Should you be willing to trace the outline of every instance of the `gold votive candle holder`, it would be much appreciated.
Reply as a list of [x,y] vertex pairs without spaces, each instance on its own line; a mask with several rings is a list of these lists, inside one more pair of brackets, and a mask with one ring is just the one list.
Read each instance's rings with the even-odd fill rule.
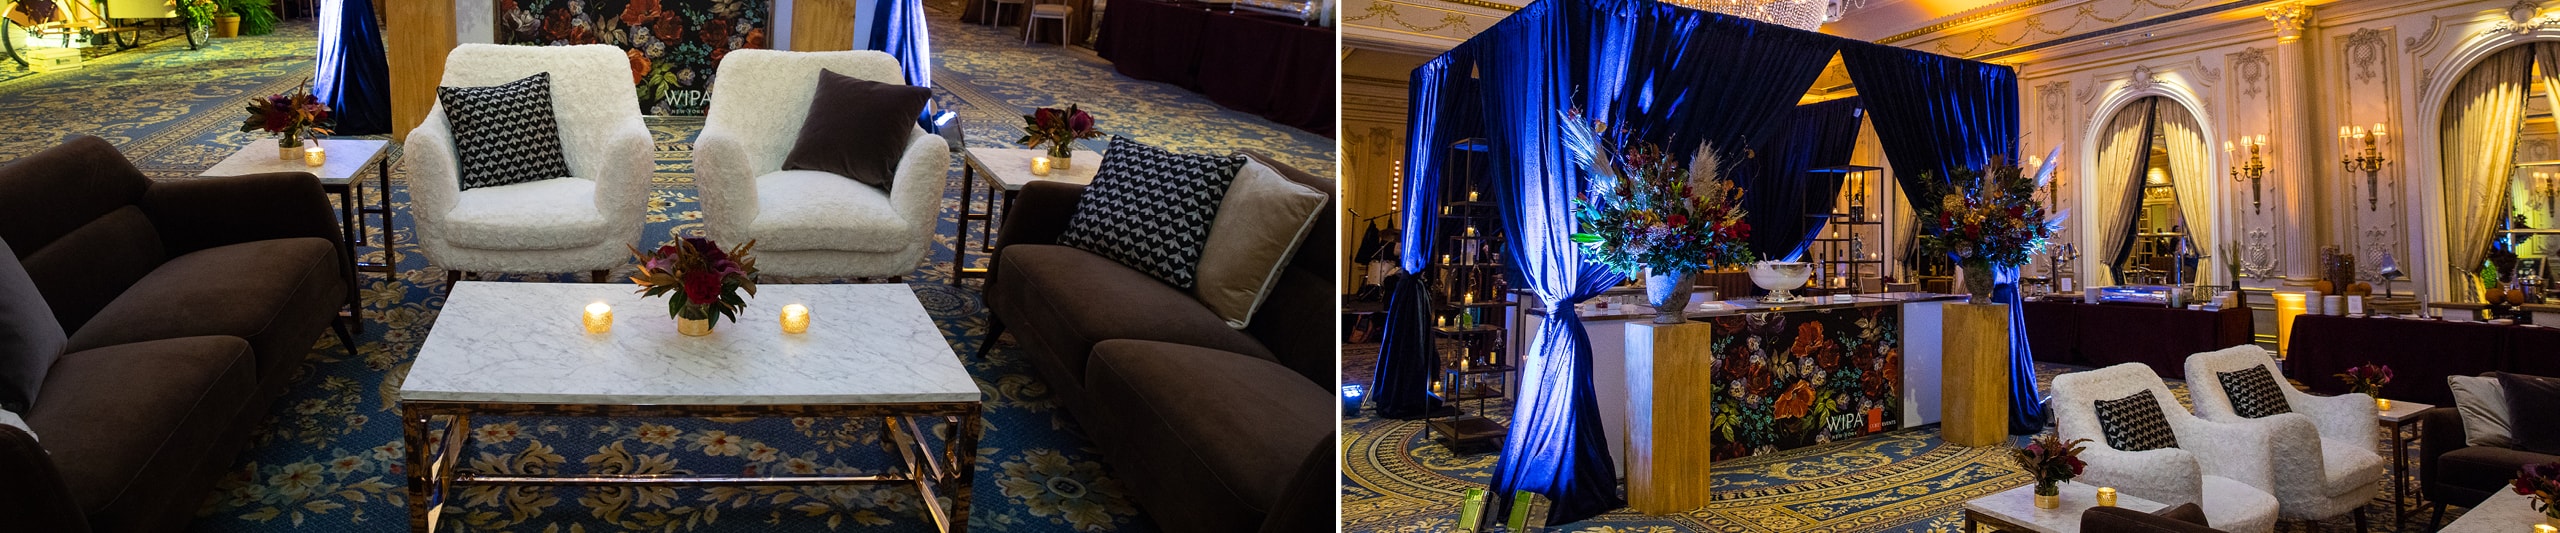
[[597,302],[585,307],[582,320],[585,331],[591,334],[599,334],[608,332],[611,328],[612,318],[611,308],[608,304]]
[[2560,528],[2556,528],[2552,525],[2548,524],[2535,524],[2533,528],[2534,533],[2560,533]]
[[810,316],[808,308],[800,304],[790,304],[782,308],[779,319],[782,330],[786,333],[795,334],[804,333],[808,330]]
[[1031,162],[1031,173],[1036,176],[1046,176],[1050,174],[1053,166],[1051,158],[1047,156],[1035,156]]
[[325,165],[326,161],[326,154],[324,148],[315,141],[303,151],[303,159],[306,165],[312,167],[320,167]]
[[2376,403],[2377,409],[2381,411],[2389,411],[2391,408],[2391,401],[2387,399],[2376,398]]
[[2096,505],[2106,507],[2114,507],[2117,503],[2117,491],[2111,487],[2099,487],[2096,493]]

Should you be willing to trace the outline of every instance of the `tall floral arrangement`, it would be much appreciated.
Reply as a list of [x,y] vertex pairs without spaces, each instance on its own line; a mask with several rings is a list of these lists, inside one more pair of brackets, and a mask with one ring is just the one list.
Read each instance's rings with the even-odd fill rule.
[[1573,203],[1573,214],[1580,230],[1570,238],[1585,245],[1591,259],[1628,274],[1689,272],[1740,265],[1754,260],[1747,241],[1751,228],[1740,205],[1743,189],[1720,177],[1720,163],[1711,145],[1701,143],[1684,165],[1676,156],[1644,141],[1630,141],[1616,148],[1603,139],[1607,124],[1584,120],[1577,112],[1563,112],[1566,149],[1571,160],[1590,173],[1589,187]]
[[2531,498],[2533,507],[2544,514],[2548,522],[2560,524],[2560,505],[2555,505],[2555,498],[2560,498],[2560,462],[2524,466],[2511,484],[2514,492]]
[[1062,108],[1037,108],[1030,114],[1024,115],[1026,135],[1016,141],[1034,149],[1046,145],[1050,156],[1054,158],[1063,159],[1071,157],[1073,140],[1098,138],[1103,135],[1096,129],[1094,119],[1075,104],[1070,104]]
[[1913,197],[1936,201],[1915,200],[1915,213],[1922,226],[1919,245],[1922,252],[1945,254],[1965,268],[1967,290],[1981,303],[1989,301],[1992,268],[2016,268],[2047,247],[2052,234],[2059,230],[2065,215],[2057,213],[2050,216],[2034,193],[2051,179],[2059,148],[2031,177],[2027,170],[2013,165],[1995,165],[1986,170],[1958,168],[1948,180],[1936,180],[1924,174],[1922,181],[1933,184],[1933,189]]
[[723,315],[735,323],[737,310],[745,306],[745,298],[755,295],[755,260],[750,254],[755,241],[724,251],[712,240],[696,237],[688,237],[648,252],[630,249],[639,263],[639,275],[631,278],[646,298],[672,294],[668,301],[670,315],[680,319],[706,322],[705,331]]
[[2067,442],[2062,441],[2057,433],[2047,432],[2032,438],[2026,446],[2010,448],[2010,455],[2013,461],[2033,478],[2036,484],[2035,493],[2040,497],[2058,497],[2059,484],[2070,481],[2083,473],[2086,466],[2086,462],[2077,457],[2085,448],[2090,439],[2078,439]]
[[311,80],[307,78],[291,92],[255,99],[245,108],[248,115],[238,130],[243,132],[262,131],[280,135],[279,148],[297,148],[313,134],[328,134],[334,123],[329,106],[320,102],[310,92]]

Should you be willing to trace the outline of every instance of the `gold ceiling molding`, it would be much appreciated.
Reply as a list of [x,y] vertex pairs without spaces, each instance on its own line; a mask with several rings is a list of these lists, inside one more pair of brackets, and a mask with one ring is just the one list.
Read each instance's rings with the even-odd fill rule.
[[1522,8],[1519,6],[1504,4],[1482,0],[1434,0],[1437,1],[1481,8],[1497,10],[1508,12],[1515,12]]
[[1881,44],[1891,44],[1901,41],[1956,27],[2003,17],[2025,10],[2052,3],[2058,0],[2027,0],[2020,3],[1979,12],[1968,15],[1961,13],[1941,22],[1891,36],[1875,41]]
[[[2133,0],[2122,14],[2111,16],[2099,15],[2092,3],[2083,2],[2066,15],[2060,10],[2027,16],[2018,37],[2003,42],[1994,32],[2010,26],[2006,24],[1971,32],[1974,39],[1970,46],[1958,51],[1952,43],[1957,36],[1953,35],[1937,40],[1935,48],[1938,53],[1960,57],[1978,57],[1986,55],[1985,48],[2008,49],[2039,39],[2038,32],[2047,38],[2069,37],[2084,24],[2093,21],[2111,26],[2091,30],[2080,35],[2103,34],[2139,21],[2178,14],[2181,10],[2205,0]],[[2045,23],[2046,15],[2071,17],[2068,23],[2057,29]],[[2146,6],[2159,11],[2148,15],[2142,14]]]

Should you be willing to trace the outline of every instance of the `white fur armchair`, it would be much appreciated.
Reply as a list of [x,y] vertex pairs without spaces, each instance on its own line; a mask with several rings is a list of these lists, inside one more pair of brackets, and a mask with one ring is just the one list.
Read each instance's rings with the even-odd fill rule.
[[538,273],[604,272],[631,261],[627,247],[640,237],[654,162],[653,141],[632,94],[628,56],[611,45],[549,47],[464,44],[450,52],[440,85],[458,87],[499,85],[539,73],[550,73],[552,102],[570,175],[536,182],[460,190],[454,141],[442,105],[438,104],[406,140],[401,164],[405,166],[418,240],[429,261],[455,275],[465,272]]
[[[2197,418],[2182,407],[2153,371],[2140,363],[2128,363],[2095,370],[2065,374],[2055,378],[2053,399],[2058,433],[2063,440],[2091,439],[2081,457],[2088,465],[2078,482],[2116,488],[2124,493],[2167,504],[2199,503],[2216,529],[2238,533],[2264,533],[2272,530],[2277,518],[2278,501],[2270,494],[2275,482],[2271,471],[2270,429],[2260,426],[2224,423]],[[2096,401],[2122,398],[2148,389],[2158,403],[2176,438],[2176,448],[2129,452],[2109,447],[2096,414]]]
[[[2282,503],[2282,517],[2297,520],[2321,520],[2358,510],[2379,495],[2385,462],[2377,450],[2378,428],[2375,401],[2368,395],[2313,396],[2291,387],[2268,350],[2251,344],[2191,355],[2185,362],[2185,378],[2198,414],[2208,419],[2239,423],[2264,424],[2274,427],[2276,497]],[[2293,412],[2255,419],[2240,418],[2217,376],[2221,373],[2244,370],[2252,366],[2265,366]]]
[[822,69],[880,83],[904,83],[899,64],[892,56],[876,51],[804,52],[737,50],[724,57],[706,123],[695,144],[695,178],[702,195],[707,235],[722,242],[757,241],[758,270],[769,275],[804,277],[897,278],[914,271],[932,246],[949,173],[951,148],[945,139],[916,128],[909,139],[888,192],[831,173],[780,168],[797,140]]

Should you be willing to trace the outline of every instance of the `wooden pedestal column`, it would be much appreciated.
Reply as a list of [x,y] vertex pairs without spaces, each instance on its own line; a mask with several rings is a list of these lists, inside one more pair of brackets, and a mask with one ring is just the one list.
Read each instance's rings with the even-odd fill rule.
[[2000,304],[1949,303],[1943,306],[1945,328],[1942,347],[1941,416],[1942,439],[1950,445],[1973,447],[1997,445],[2005,442],[2007,436],[2010,386],[2008,306]]
[[1713,397],[1711,344],[1714,326],[1705,322],[1661,325],[1638,321],[1624,324],[1627,390],[1626,477],[1630,506],[1643,514],[1656,515],[1685,512],[1705,507],[1710,501],[1711,408]]

